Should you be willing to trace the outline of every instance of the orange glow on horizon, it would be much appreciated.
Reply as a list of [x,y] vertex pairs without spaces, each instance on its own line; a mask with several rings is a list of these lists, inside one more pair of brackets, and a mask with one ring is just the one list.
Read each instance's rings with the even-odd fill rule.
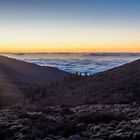
[[75,52],[82,53],[86,52],[84,53],[104,52],[115,52],[134,53],[140,53],[140,43],[134,44],[136,43],[128,44],[89,44],[85,43],[81,44],[74,44],[70,43],[72,44],[41,44],[35,45],[31,44],[29,45],[25,44],[19,45],[21,44],[11,45],[1,45],[0,50],[1,53],[10,53],[23,52],[28,53],[26,52],[37,53],[45,52],[48,53],[66,52],[70,52],[77,53]]

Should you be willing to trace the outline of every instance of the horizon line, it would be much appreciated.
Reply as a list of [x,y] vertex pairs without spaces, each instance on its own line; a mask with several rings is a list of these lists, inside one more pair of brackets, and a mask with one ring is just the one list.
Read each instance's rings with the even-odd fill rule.
[[140,54],[140,52],[0,52],[0,54],[18,54],[16,53],[23,54],[50,54],[48,53],[53,54],[68,54],[66,53],[73,54],[71,53],[75,54],[73,53],[77,54],[88,53],[96,54],[99,53],[97,54],[103,53],[107,53],[105,54],[111,53],[115,53],[113,54],[118,53],[122,54],[120,53],[127,54],[129,53],[134,54]]

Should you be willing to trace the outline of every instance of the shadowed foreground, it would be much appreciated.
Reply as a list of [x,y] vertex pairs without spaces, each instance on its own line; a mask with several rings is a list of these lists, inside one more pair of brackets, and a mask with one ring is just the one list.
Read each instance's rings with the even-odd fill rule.
[[128,105],[85,105],[87,106],[68,107],[45,107],[41,109],[37,108],[28,108],[24,109],[19,107],[15,107],[7,109],[0,110],[0,139],[3,140],[140,140],[140,107],[136,106]]

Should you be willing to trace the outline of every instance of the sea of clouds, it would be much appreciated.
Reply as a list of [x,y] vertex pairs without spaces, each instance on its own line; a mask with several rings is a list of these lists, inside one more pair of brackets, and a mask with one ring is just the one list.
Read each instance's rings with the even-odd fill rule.
[[96,73],[110,69],[124,64],[135,60],[138,59],[140,59],[140,53],[129,53],[125,54],[121,53],[84,53],[81,54],[77,53],[54,53],[48,54],[50,53],[30,54],[22,54],[18,53],[16,54],[4,54],[10,57],[11,57],[28,62],[37,64],[43,66],[49,66],[56,67],[62,70],[69,72],[75,73],[75,72],[95,74]]

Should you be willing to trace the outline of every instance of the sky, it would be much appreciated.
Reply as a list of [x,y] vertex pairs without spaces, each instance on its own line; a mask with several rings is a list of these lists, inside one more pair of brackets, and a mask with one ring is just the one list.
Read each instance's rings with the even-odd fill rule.
[[0,52],[140,52],[140,0],[0,0]]

